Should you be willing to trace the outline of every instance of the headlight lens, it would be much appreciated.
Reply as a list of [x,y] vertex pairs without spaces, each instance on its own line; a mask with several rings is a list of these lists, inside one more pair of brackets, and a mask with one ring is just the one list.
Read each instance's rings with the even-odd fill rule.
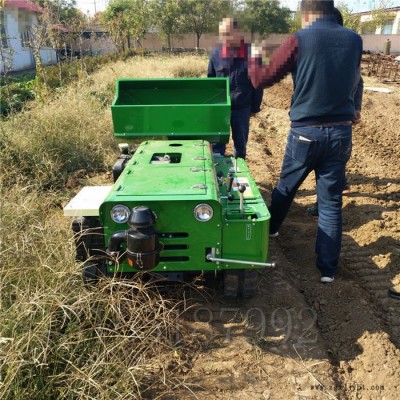
[[211,206],[207,204],[200,204],[195,207],[194,212],[195,219],[201,222],[205,222],[209,221],[212,218],[213,214],[213,210]]
[[112,220],[117,223],[122,224],[127,222],[129,218],[130,213],[130,209],[126,206],[122,205],[117,205],[112,208],[112,209],[110,213]]

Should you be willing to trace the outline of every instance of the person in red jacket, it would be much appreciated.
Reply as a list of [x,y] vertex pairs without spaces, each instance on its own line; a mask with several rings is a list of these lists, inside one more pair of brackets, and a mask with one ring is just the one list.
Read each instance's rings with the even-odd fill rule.
[[[230,119],[234,149],[234,156],[245,159],[246,155],[246,149],[249,133],[249,129],[250,117],[259,112],[262,100],[263,92],[262,87],[256,90],[253,86],[248,76],[248,55],[250,47],[244,40],[243,34],[239,28],[237,22],[231,18],[225,18],[220,22],[219,29],[219,35],[220,45],[213,50],[209,62],[207,77],[229,77],[230,83],[231,113],[231,121]],[[225,155],[225,144],[213,144],[213,152]]]

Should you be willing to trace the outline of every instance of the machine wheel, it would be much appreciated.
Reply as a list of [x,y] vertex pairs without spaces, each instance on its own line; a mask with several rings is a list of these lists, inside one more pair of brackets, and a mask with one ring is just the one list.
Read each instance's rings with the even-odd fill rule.
[[100,278],[106,275],[106,268],[104,262],[85,261],[83,265],[82,273],[82,277],[85,287],[89,288],[95,286],[99,282]]
[[257,283],[258,269],[239,269],[237,270],[224,270],[224,297],[231,299],[243,298],[246,299],[253,297],[255,295],[257,287]]
[[76,251],[76,260],[81,262],[90,259],[98,259],[104,257],[106,248],[104,242],[104,231],[100,224],[99,217],[76,217],[72,224],[72,229],[75,235]]

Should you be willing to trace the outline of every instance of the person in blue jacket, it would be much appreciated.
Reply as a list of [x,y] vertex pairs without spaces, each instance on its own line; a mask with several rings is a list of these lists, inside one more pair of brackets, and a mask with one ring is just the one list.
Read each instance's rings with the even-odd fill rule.
[[313,170],[316,174],[318,209],[319,213],[316,246],[316,265],[321,274],[320,282],[325,283],[332,283],[338,271],[342,237],[342,193],[344,186],[346,165],[351,155],[352,147],[352,125],[360,116],[356,109],[355,100],[355,89],[359,83],[362,52],[362,37],[356,33],[339,25],[334,15],[334,0],[302,0],[300,4],[302,21],[302,29],[287,38],[271,56],[267,65],[263,63],[263,52],[253,45],[248,68],[254,87],[269,87],[283,79],[288,73],[292,73],[293,85],[293,93],[289,115],[291,126],[287,139],[286,148],[279,180],[271,195],[270,214],[270,236],[277,236],[292,204],[299,187]]
[[[231,115],[231,128],[234,147],[234,157],[246,158],[246,149],[249,133],[249,129],[250,117],[259,112],[262,100],[263,92],[262,88],[256,90],[253,86],[248,74],[247,68],[250,45],[246,43],[236,21],[232,18],[224,18],[219,25],[219,36],[220,44],[212,52],[209,62],[207,77],[229,77],[230,81]],[[226,145],[221,143],[215,143],[213,146],[213,152],[225,155]]]
[[[355,113],[354,117],[352,121],[354,125],[361,123],[361,112],[363,93],[364,84],[363,79],[360,72],[360,75],[357,86],[355,89],[354,96]],[[334,7],[333,14],[336,20],[339,25],[343,26],[344,23],[342,14],[338,8]],[[318,207],[318,203],[307,208],[307,213],[316,218],[318,218],[319,214]],[[346,176],[345,178],[344,186],[343,190],[343,194],[348,194],[350,191],[350,186]]]

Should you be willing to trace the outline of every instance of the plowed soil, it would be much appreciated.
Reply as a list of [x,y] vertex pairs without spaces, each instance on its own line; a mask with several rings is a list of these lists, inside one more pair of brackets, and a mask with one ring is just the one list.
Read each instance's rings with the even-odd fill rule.
[[[260,272],[257,296],[250,300],[237,302],[224,300],[219,291],[209,290],[209,297],[196,296],[196,304],[186,316],[186,322],[198,344],[191,353],[176,355],[190,392],[179,394],[171,392],[171,398],[226,399],[377,399],[394,400],[400,398],[400,301],[389,297],[388,288],[400,283],[400,167],[400,87],[392,85],[393,93],[387,94],[364,90],[363,122],[353,129],[353,154],[346,170],[351,190],[343,201],[344,229],[340,271],[334,283],[326,286],[320,283],[314,252],[317,225],[315,219],[307,214],[306,209],[316,201],[314,175],[310,176],[301,187],[278,238],[270,240],[270,255],[278,267]],[[285,81],[265,91],[263,109],[251,122],[251,137],[248,149],[248,163],[268,205],[271,191],[278,179],[289,126],[288,112],[292,90],[291,81]],[[364,86],[384,86],[368,79]]]

